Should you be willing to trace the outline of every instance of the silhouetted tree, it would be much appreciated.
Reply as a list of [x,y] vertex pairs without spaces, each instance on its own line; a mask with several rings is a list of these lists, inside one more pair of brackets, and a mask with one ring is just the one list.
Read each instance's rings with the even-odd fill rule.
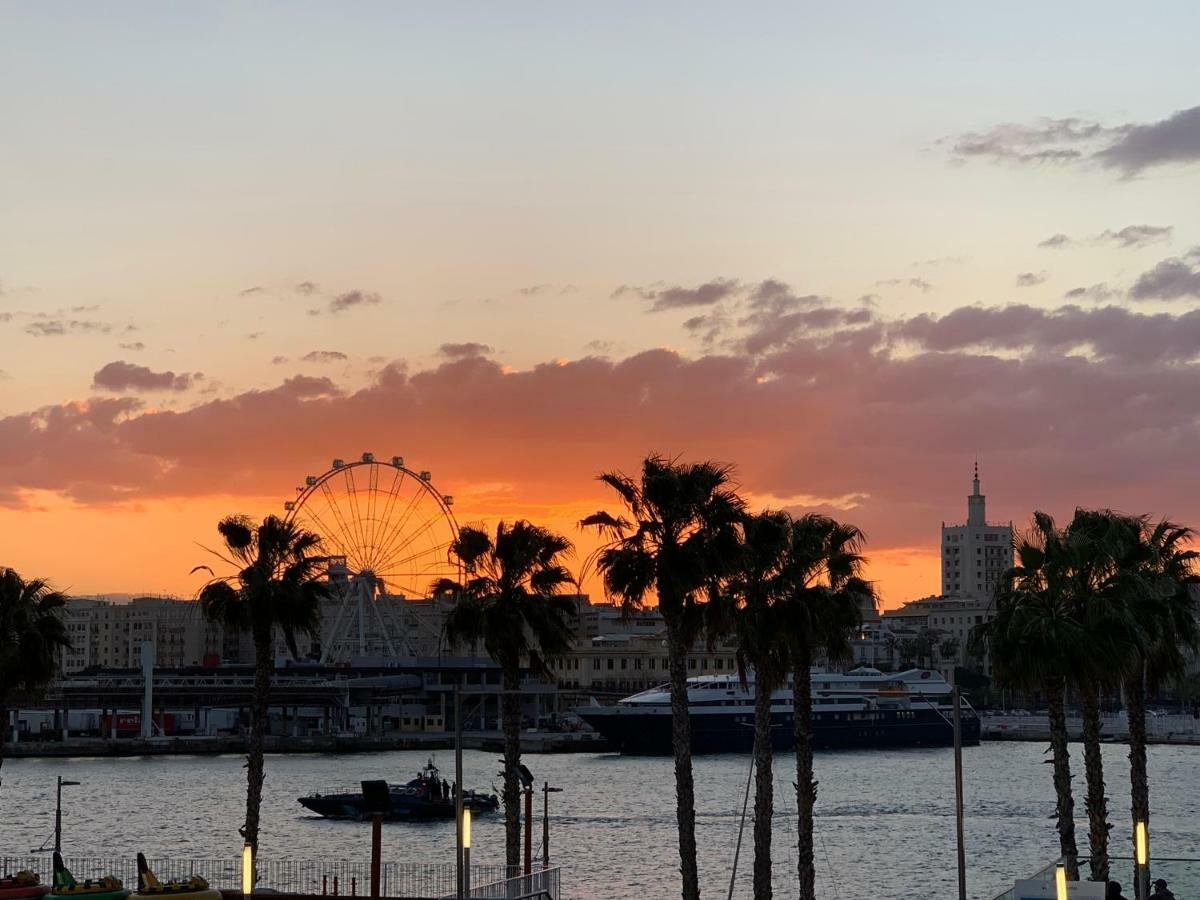
[[255,680],[253,692],[251,729],[247,743],[247,790],[245,822],[239,831],[257,858],[262,790],[264,779],[264,739],[268,723],[271,676],[274,668],[273,637],[276,628],[281,632],[293,657],[297,657],[296,634],[316,635],[319,631],[321,601],[330,595],[330,585],[326,578],[326,558],[319,555],[320,537],[299,527],[294,522],[269,515],[258,525],[246,516],[235,515],[222,519],[216,526],[224,544],[223,551],[209,551],[235,570],[232,574],[216,575],[209,566],[198,566],[192,571],[207,570],[211,577],[197,595],[204,617],[225,627],[251,633],[255,655]]
[[9,699],[15,690],[40,691],[54,677],[61,651],[71,646],[62,615],[66,596],[51,589],[45,581],[35,579],[26,582],[13,568],[0,569],[0,768],[3,764],[5,744],[9,736]]
[[544,659],[564,654],[571,648],[576,605],[559,591],[575,583],[562,561],[573,547],[567,539],[523,520],[509,526],[500,522],[493,538],[483,529],[471,527],[461,529],[452,549],[464,565],[466,577],[461,583],[445,578],[433,584],[434,596],[456,596],[457,602],[445,619],[445,632],[450,645],[481,644],[502,669],[503,692],[501,704],[505,762],[503,797],[505,805],[506,863],[511,871],[520,865],[520,793],[519,780],[521,715],[520,670],[522,658],[527,660],[532,673],[550,675]]
[[597,562],[607,592],[628,609],[642,606],[651,596],[656,596],[667,634],[682,892],[683,900],[699,900],[699,886],[696,853],[694,785],[691,758],[686,662],[688,653],[703,627],[701,608],[709,590],[729,571],[738,550],[737,525],[745,506],[730,484],[730,468],[709,462],[686,464],[652,455],[644,460],[639,479],[615,472],[602,474],[599,479],[615,491],[626,512],[620,516],[601,511],[581,521],[581,525],[597,529],[611,541],[598,553]]
[[811,666],[820,656],[835,662],[852,658],[850,641],[860,626],[863,607],[876,605],[875,589],[861,577],[864,562],[860,552],[865,538],[859,529],[824,516],[809,514],[792,521],[786,558],[780,574],[780,595],[778,601],[783,630],[788,638],[792,678],[796,772],[799,897],[803,900],[815,900],[815,873],[813,839],[813,815],[817,794],[817,783],[813,776]]

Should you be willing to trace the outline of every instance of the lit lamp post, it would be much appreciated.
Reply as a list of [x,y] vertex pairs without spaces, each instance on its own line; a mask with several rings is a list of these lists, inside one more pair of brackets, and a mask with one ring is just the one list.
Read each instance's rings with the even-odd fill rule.
[[463,863],[462,870],[463,892],[461,896],[469,897],[471,888],[470,850],[471,846],[471,812],[469,808],[464,808],[462,815],[462,849]]
[[247,841],[244,845],[242,854],[241,883],[242,891],[243,895],[247,897],[252,893],[255,879],[254,874],[255,863],[253,846]]
[[1138,900],[1147,900],[1149,893],[1149,877],[1148,864],[1149,860],[1147,824],[1143,821],[1138,821],[1135,825],[1135,894]]
[[1055,876],[1055,894],[1056,900],[1068,900],[1067,874],[1065,866],[1060,865],[1056,867]]

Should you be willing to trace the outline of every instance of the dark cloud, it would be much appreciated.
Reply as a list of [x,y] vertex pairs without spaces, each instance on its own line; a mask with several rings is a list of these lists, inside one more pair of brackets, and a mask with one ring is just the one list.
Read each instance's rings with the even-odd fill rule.
[[306,362],[323,364],[328,363],[347,360],[348,356],[344,352],[323,350],[315,350],[307,353],[301,357],[301,361]]
[[1040,285],[1046,281],[1049,277],[1047,272],[1043,271],[1039,272],[1024,272],[1017,275],[1015,283],[1017,287],[1028,287]]
[[933,290],[934,285],[924,279],[918,278],[911,278],[905,279],[896,278],[882,280],[875,282],[875,287],[908,287],[920,290],[923,294]]
[[1088,286],[1081,286],[1069,290],[1064,294],[1064,298],[1070,300],[1089,300],[1097,302],[1103,302],[1120,296],[1120,291],[1111,288],[1105,281]]
[[[113,330],[113,325],[109,323],[86,320],[74,320],[47,318],[32,322],[24,328],[26,333],[35,337],[42,337],[63,336],[68,334],[109,333]],[[127,326],[123,332],[131,330],[131,326]]]
[[1095,243],[1111,243],[1123,248],[1140,248],[1156,243],[1165,242],[1170,240],[1173,230],[1173,226],[1130,225],[1116,231],[1106,230],[1098,235],[1093,239]]
[[549,291],[554,286],[546,283],[541,283],[520,288],[519,293],[524,296],[534,296]]
[[448,359],[454,360],[488,356],[494,352],[491,346],[476,342],[465,342],[461,343],[443,343],[438,350],[439,355]]
[[123,361],[115,361],[105,365],[94,374],[92,387],[117,392],[134,391],[138,392],[167,391],[177,392],[188,390],[195,382],[203,377],[200,373],[190,374],[177,374],[171,371],[155,372],[148,368]]
[[[959,512],[976,448],[987,448],[986,486],[994,518],[1022,522],[1034,507],[1067,514],[1076,505],[1098,505],[1200,520],[1200,482],[1191,477],[1200,433],[1200,312],[1147,314],[1119,307],[964,307],[942,315],[906,316],[886,322],[777,285],[746,292],[733,314],[799,317],[761,354],[733,348],[692,356],[660,349],[611,360],[593,356],[514,369],[475,355],[408,373],[399,363],[383,366],[367,385],[345,392],[329,378],[301,378],[176,410],[144,407],[127,397],[65,403],[0,418],[0,483],[7,486],[2,502],[19,507],[22,491],[43,490],[96,505],[157,497],[208,496],[215,490],[258,497],[275,489],[286,500],[296,479],[317,461],[364,449],[402,448],[409,458],[431,461],[440,485],[462,496],[474,485],[501,483],[548,504],[592,506],[607,499],[593,478],[598,471],[634,468],[648,449],[735,462],[745,490],[782,497],[863,497],[846,517],[869,532],[873,549],[927,544],[929,522]],[[304,440],[278,440],[304,422]],[[479,434],[488,434],[488,453],[479,452]],[[759,320],[731,327],[753,333]],[[246,447],[272,447],[271,453],[246,453]]]
[[649,309],[652,312],[681,308],[711,306],[735,294],[740,286],[738,281],[731,279],[717,278],[693,288],[674,286],[651,285],[647,287],[623,285],[611,294],[614,298],[630,294],[651,302]]
[[382,300],[381,296],[377,293],[361,291],[356,289],[338,295],[331,300],[327,307],[329,312],[335,314],[360,306],[380,304]]
[[1162,260],[1156,266],[1140,275],[1129,292],[1131,298],[1137,300],[1174,300],[1186,298],[1200,298],[1200,247],[1196,247],[1182,257],[1173,257]]
[[271,361],[272,365],[280,365],[285,364],[289,361],[287,356],[278,355],[273,357]]
[[951,143],[951,158],[961,163],[974,158],[1022,164],[1055,163],[1094,163],[1104,167],[1119,170],[1124,177],[1133,177],[1152,167],[1170,164],[1188,164],[1200,160],[1200,106],[1176,112],[1164,119],[1149,123],[1127,123],[1111,126],[1077,118],[1043,119],[1032,125],[1004,124],[982,132],[967,133],[944,143]]
[[318,292],[319,290],[318,286],[313,282],[309,281],[304,281],[297,284],[294,288],[295,292],[304,296],[310,296]]
[[1045,248],[1058,249],[1070,246],[1075,242],[1067,235],[1062,233],[1058,233],[1038,243],[1038,247]]
[[239,296],[247,296],[262,292],[264,289],[260,286],[253,286],[239,291]]
[[1153,123],[1128,126],[1112,144],[1099,152],[1096,157],[1102,165],[1120,170],[1125,176],[1132,176],[1154,166],[1175,163],[1191,163],[1200,160],[1200,105],[1176,112],[1165,119]]
[[951,155],[957,162],[975,158],[1022,163],[1059,163],[1076,161],[1086,156],[1086,148],[1098,141],[1110,139],[1120,130],[1107,128],[1097,123],[1077,118],[1041,119],[1033,125],[1009,123],[996,126],[984,132],[968,132],[951,140]]
[[606,340],[595,339],[588,342],[584,345],[584,349],[591,353],[602,355],[608,355],[614,348],[614,342]]
[[1039,243],[1038,247],[1059,249],[1086,244],[1097,246],[1114,246],[1124,249],[1137,249],[1157,243],[1169,241],[1173,233],[1173,226],[1131,225],[1117,230],[1107,229],[1090,237],[1078,241],[1065,234],[1059,233]]

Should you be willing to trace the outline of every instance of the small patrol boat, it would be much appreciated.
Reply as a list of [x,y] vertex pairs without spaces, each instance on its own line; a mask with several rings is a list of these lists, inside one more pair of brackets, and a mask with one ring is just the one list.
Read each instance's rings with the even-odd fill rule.
[[112,876],[104,876],[98,879],[89,879],[78,883],[64,864],[60,853],[55,852],[53,856],[53,888],[44,896],[49,900],[118,900],[126,900],[131,892],[125,888],[120,880]]
[[[442,778],[431,757],[424,768],[411,780],[404,785],[388,784],[389,808],[382,816],[387,821],[415,821],[454,820],[455,816],[457,786],[451,784]],[[361,820],[368,817],[362,791],[321,793],[298,798],[298,803],[325,818]],[[463,792],[463,806],[474,814],[489,813],[498,809],[499,800],[495,793],[490,794],[468,790]]]
[[186,898],[186,900],[221,900],[222,895],[218,890],[211,888],[206,880],[198,875],[194,875],[185,880],[160,881],[149,868],[144,854],[137,854],[138,877],[138,890],[131,895],[130,900],[164,900],[164,898]]

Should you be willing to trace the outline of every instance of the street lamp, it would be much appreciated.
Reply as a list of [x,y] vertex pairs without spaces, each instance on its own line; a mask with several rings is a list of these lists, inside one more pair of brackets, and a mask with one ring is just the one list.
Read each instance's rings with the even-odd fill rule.
[[1056,867],[1055,876],[1055,892],[1056,900],[1068,900],[1067,883],[1067,875],[1065,866],[1060,865]]
[[1143,821],[1136,821],[1135,826],[1135,893],[1138,898],[1145,898],[1148,893],[1148,864],[1149,860],[1147,824]]
[[462,827],[463,877],[464,896],[470,897],[471,884],[470,852],[471,844],[471,812],[469,808],[463,808]]
[[243,896],[247,897],[252,893],[254,882],[254,849],[248,840],[244,845],[242,856],[241,883]]

